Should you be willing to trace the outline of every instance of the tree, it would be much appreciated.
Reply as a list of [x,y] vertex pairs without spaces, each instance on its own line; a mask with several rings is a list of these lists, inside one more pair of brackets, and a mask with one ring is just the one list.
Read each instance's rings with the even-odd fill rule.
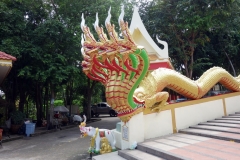
[[[143,19],[150,34],[154,37],[155,34],[159,34],[162,38],[169,42],[170,56],[175,64],[176,68],[184,73],[187,77],[192,78],[193,76],[193,69],[198,67],[196,65],[194,68],[194,56],[196,48],[210,42],[210,40],[207,34],[210,30],[210,32],[224,25],[222,21],[230,17],[228,16],[229,10],[238,2],[229,0],[225,1],[214,1],[208,0],[202,1],[188,0],[190,1],[181,0],[177,1],[173,0],[156,0],[151,3],[142,7],[142,13],[148,13],[143,15]],[[159,17],[155,19],[147,18],[150,17]]]
[[[86,20],[86,24],[90,27],[91,32],[94,34],[97,40],[97,37],[92,24],[96,21],[96,12],[99,15],[100,25],[104,26],[105,22],[104,22],[107,16],[110,5],[112,11],[111,13],[112,17],[111,22],[118,25],[118,17],[120,14],[120,9],[121,3],[125,4],[126,19],[131,20],[130,18],[132,14],[133,4],[135,3],[126,3],[129,1],[116,0],[118,1],[108,0],[81,1],[75,0],[71,1],[65,0],[59,0],[52,1],[52,0],[48,2],[51,3],[57,16],[60,21],[66,25],[66,27],[74,33],[80,42],[82,32],[80,28],[81,15],[83,13]],[[69,84],[66,90],[67,94],[65,95],[71,95],[69,91],[73,91],[76,93],[83,95],[83,103],[84,111],[87,115],[87,119],[91,118],[91,112],[92,96],[96,94],[95,90],[99,90],[97,93],[102,94],[101,86],[97,82],[89,80],[81,71],[78,79],[81,83],[77,82],[76,80]],[[67,96],[69,102],[74,99]],[[120,26],[116,25],[116,30],[119,31],[119,27]],[[106,32],[105,26],[103,27],[105,31]],[[83,59],[80,57],[80,61]],[[79,69],[81,70],[81,66]],[[84,78],[81,77],[84,76]],[[81,57],[81,53],[80,54]]]
[[[86,95],[81,91],[81,87],[89,86],[87,90],[91,90],[91,85],[88,85],[86,77],[82,78],[84,76],[81,70],[80,63],[82,58],[80,51],[80,40],[81,38],[80,19],[82,12],[86,15],[88,24],[92,29],[92,24],[95,20],[95,13],[99,11],[101,25],[107,16],[107,12],[110,6],[112,6],[112,20],[116,25],[120,9],[120,5],[123,1],[126,4],[127,0],[122,1],[120,0],[116,1],[112,0],[104,1],[81,1],[75,0],[71,1],[65,0],[38,0],[34,1],[28,0],[18,0],[14,1],[8,0],[4,0],[0,2],[0,20],[1,24],[0,33],[1,40],[0,45],[1,50],[14,56],[18,59],[14,64],[12,69],[5,82],[2,86],[5,93],[7,101],[12,102],[13,110],[17,108],[23,111],[30,102],[37,107],[37,116],[38,122],[44,116],[48,110],[50,100],[60,93],[65,92],[67,105],[71,105],[75,98],[84,97],[91,97],[92,94]],[[126,13],[132,11],[132,8],[126,7]],[[86,105],[90,108],[91,98]],[[90,93],[96,94],[93,89]]]
[[[5,90],[7,99],[11,96],[10,102],[11,100],[14,104],[20,98],[19,109],[22,110],[27,96],[34,98],[37,109],[37,118],[40,122],[42,115],[43,99],[44,89],[52,86],[51,91],[63,83],[66,83],[68,78],[79,71],[75,65],[76,63],[76,50],[73,52],[72,48],[76,49],[77,44],[74,40],[74,34],[67,30],[64,24],[48,15],[47,9],[51,8],[50,5],[39,0],[33,3],[32,1],[7,1],[7,0],[0,4],[3,9],[1,13],[5,19],[3,19],[5,26],[0,31],[2,39],[0,45],[3,50],[17,57],[18,61],[14,65],[12,70],[7,80]],[[11,88],[12,93],[8,93],[8,89],[7,85],[12,87]],[[50,89],[46,89],[46,95]],[[16,24],[11,22],[16,20]]]

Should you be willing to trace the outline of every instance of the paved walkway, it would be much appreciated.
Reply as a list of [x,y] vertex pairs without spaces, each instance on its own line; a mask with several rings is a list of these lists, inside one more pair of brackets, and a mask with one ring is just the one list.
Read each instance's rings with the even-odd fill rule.
[[[33,136],[39,136],[45,134],[59,131],[60,129],[53,129],[49,130],[45,127],[36,127],[35,130],[34,134],[30,135]],[[2,140],[2,144],[3,143],[10,141],[16,140],[26,137],[26,135],[10,134],[10,137],[9,137],[5,134],[3,134]],[[78,124],[68,124],[70,125],[63,126],[60,128],[63,130],[71,128],[78,127]],[[87,121],[87,124],[93,122],[101,120],[100,118],[93,118],[95,119],[91,119],[91,121]]]

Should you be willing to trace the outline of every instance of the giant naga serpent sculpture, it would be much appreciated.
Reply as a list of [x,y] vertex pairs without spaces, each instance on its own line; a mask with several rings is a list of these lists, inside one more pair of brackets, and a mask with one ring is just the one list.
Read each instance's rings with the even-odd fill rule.
[[135,44],[128,29],[128,23],[123,21],[124,13],[123,5],[118,21],[124,39],[120,39],[115,31],[115,26],[110,23],[111,16],[110,12],[111,8],[109,9],[107,18],[105,24],[110,39],[108,39],[102,28],[98,26],[98,16],[96,13],[96,20],[94,26],[99,38],[100,42],[96,41],[89,29],[85,24],[85,20],[83,14],[82,17],[81,28],[84,34],[82,37],[82,47],[81,51],[84,58],[82,62],[83,71],[90,79],[100,81],[106,88],[106,95],[107,103],[118,112],[118,117],[124,122],[129,121],[131,117],[143,111],[144,108],[149,108],[152,110],[160,111],[167,103],[166,102],[169,96],[168,92],[163,91],[165,87],[177,92],[182,95],[191,99],[198,99],[205,95],[215,84],[220,83],[230,90],[235,91],[240,91],[240,76],[234,78],[225,70],[219,67],[214,67],[206,71],[198,80],[194,81],[173,70],[165,68],[161,68],[157,69],[152,72],[148,72],[149,64],[148,54],[144,48]]

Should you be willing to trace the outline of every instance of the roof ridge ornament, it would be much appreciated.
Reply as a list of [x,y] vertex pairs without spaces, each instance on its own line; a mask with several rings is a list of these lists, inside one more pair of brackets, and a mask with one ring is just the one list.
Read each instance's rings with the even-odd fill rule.
[[158,42],[159,43],[163,45],[165,47],[163,49],[159,48],[161,49],[163,54],[168,54],[168,43],[165,41],[160,40],[158,37],[158,35],[156,35],[156,39]]

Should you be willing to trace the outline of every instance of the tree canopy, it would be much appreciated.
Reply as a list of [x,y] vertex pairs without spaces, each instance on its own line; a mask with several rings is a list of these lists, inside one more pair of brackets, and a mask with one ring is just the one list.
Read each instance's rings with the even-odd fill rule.
[[[5,92],[5,101],[0,110],[0,114],[4,114],[6,118],[9,113],[13,111],[17,108],[21,111],[28,113],[36,109],[38,121],[47,115],[51,99],[62,99],[65,105],[80,104],[88,114],[88,119],[90,116],[90,104],[104,100],[104,87],[100,84],[94,81],[89,80],[83,73],[81,67],[82,56],[81,53],[81,36],[82,32],[80,28],[81,15],[84,14],[86,22],[93,34],[95,34],[93,26],[97,12],[100,20],[99,25],[103,26],[110,6],[112,15],[111,22],[116,25],[120,11],[121,4],[125,4],[125,15],[124,19],[130,23],[134,6],[138,4],[140,14],[146,28],[154,40],[157,34],[158,36],[169,43],[169,55],[176,70],[193,79],[200,77],[205,70],[213,66],[220,66],[226,69],[234,75],[240,74],[240,50],[239,46],[240,38],[240,27],[239,4],[240,0],[218,0],[214,1],[210,0],[154,0],[150,1],[144,0],[75,0],[70,1],[68,0],[2,0],[0,3],[0,50],[16,57],[17,61],[13,63],[13,68],[0,88]],[[120,32],[117,24],[115,31]]]
[[[204,0],[205,1],[185,0],[156,0],[149,3],[141,3],[141,13],[145,25],[152,37],[153,37],[157,34],[163,39],[167,41],[170,49],[169,54],[176,69],[182,72],[190,78],[194,78],[193,75],[195,75],[194,70],[202,73],[206,68],[217,64],[212,61],[210,53],[218,53],[218,58],[222,59],[218,49],[212,47],[217,45],[213,35],[218,35],[223,34],[229,38],[229,33],[233,33],[235,35],[239,35],[239,28],[236,22],[239,22],[239,1],[235,0],[220,1]],[[235,41],[236,36],[230,41],[226,40],[224,46],[233,45],[232,41]],[[231,49],[235,48],[235,53],[239,52],[239,46],[232,46]],[[210,46],[213,52],[209,52]],[[224,32],[228,32],[228,34],[224,34]],[[158,17],[156,18],[149,18],[151,17]],[[222,45],[223,41],[219,43]],[[230,51],[230,48],[226,49]]]

